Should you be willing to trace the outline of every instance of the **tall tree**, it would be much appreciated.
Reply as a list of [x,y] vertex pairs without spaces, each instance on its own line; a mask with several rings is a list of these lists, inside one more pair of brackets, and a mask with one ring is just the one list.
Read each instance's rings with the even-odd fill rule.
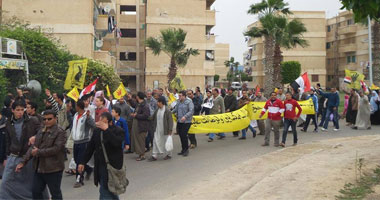
[[190,56],[195,56],[199,55],[198,49],[186,48],[186,44],[184,42],[186,38],[187,33],[183,29],[169,28],[170,29],[161,30],[161,35],[157,38],[150,37],[146,40],[146,44],[152,51],[154,55],[159,55],[162,51],[170,57],[170,61],[169,72],[167,76],[168,78],[168,85],[174,79],[177,74],[178,67],[184,67],[187,63]]
[[233,57],[231,57],[230,60],[226,60],[224,63],[224,65],[230,69],[230,70],[227,75],[227,78],[229,82],[229,86],[232,84],[230,83],[234,80],[233,76],[234,77],[238,67],[240,64],[240,63],[236,61],[235,63],[235,58]]
[[373,41],[372,40],[373,46],[373,61],[372,65],[373,71],[373,79],[376,84],[380,84],[380,0],[340,0],[343,5],[342,9],[352,10],[355,18],[355,22],[362,23],[368,25],[367,17],[369,16],[373,21],[372,31]]
[[[259,27],[253,27],[243,34],[246,36],[258,38],[264,37],[265,62],[264,63],[265,80],[264,87],[266,91],[273,91],[275,87],[282,87],[281,79],[281,63],[283,59],[281,48],[282,47],[289,49],[299,45],[303,47],[307,46],[307,41],[302,38],[302,34],[307,31],[307,30],[303,23],[296,19],[289,21],[285,15],[292,14],[287,7],[289,5],[281,0],[267,0],[257,4],[253,4],[248,12],[250,14],[258,14],[260,25]],[[270,95],[267,92],[266,95]]]

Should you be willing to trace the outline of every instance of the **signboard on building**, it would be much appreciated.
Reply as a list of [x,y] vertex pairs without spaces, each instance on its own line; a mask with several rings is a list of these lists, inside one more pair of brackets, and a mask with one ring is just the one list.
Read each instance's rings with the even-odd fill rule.
[[4,58],[0,58],[0,69],[25,69],[26,66],[27,68],[27,60],[19,60]]

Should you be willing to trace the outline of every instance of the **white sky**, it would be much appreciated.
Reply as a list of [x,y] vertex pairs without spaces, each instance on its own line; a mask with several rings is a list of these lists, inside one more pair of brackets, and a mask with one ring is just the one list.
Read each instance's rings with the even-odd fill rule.
[[[243,54],[247,49],[243,34],[247,26],[255,21],[256,17],[252,15],[248,15],[247,11],[250,5],[256,3],[261,2],[261,0],[216,0],[213,6],[217,12],[216,15],[216,25],[213,29],[213,31],[216,35],[216,43],[230,43],[230,56],[233,56],[238,62],[242,63],[243,58]],[[326,11],[326,16],[329,17],[335,16],[340,11],[341,5],[339,0],[284,0],[289,3],[290,10],[315,11]]]

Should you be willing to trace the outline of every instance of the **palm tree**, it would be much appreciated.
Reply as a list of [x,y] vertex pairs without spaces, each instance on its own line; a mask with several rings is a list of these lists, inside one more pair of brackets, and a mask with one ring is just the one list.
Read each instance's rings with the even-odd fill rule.
[[264,37],[265,61],[264,59],[265,75],[265,79],[264,88],[268,96],[270,91],[274,91],[274,87],[281,87],[281,63],[283,58],[282,56],[281,47],[290,48],[299,45],[303,47],[307,45],[306,41],[302,39],[302,34],[307,31],[304,25],[300,21],[296,19],[289,22],[285,15],[292,14],[287,7],[289,5],[282,0],[263,0],[261,3],[253,4],[248,12],[250,14],[258,14],[261,25],[260,27],[253,27],[243,34],[246,36],[258,38]]
[[178,67],[184,67],[187,63],[190,56],[194,56],[199,55],[198,49],[186,48],[186,44],[184,42],[186,38],[187,33],[183,29],[169,28],[170,29],[161,30],[161,35],[157,38],[150,37],[146,40],[146,44],[152,51],[154,55],[158,55],[162,52],[166,53],[170,58],[170,63],[168,76],[168,86],[172,80],[176,77],[177,73]]
[[231,57],[230,60],[226,60],[224,63],[224,65],[230,69],[229,74],[229,76],[227,73],[227,78],[229,82],[229,86],[230,86],[232,81],[233,81],[233,78],[235,74],[234,72],[236,72],[238,67],[240,64],[239,62],[235,62],[235,61],[234,57]]

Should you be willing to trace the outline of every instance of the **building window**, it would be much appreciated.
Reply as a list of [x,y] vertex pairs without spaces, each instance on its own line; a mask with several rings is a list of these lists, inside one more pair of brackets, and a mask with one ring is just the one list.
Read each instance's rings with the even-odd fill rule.
[[319,82],[319,75],[312,75],[312,82]]
[[212,50],[206,50],[205,60],[206,59],[208,61],[214,61],[214,51]]
[[347,64],[354,63],[356,63],[356,56],[354,55],[349,55],[345,58],[347,58]]
[[136,29],[120,29],[121,33],[123,38],[136,38]]
[[330,32],[331,32],[331,26],[327,26],[327,31]]
[[136,6],[134,5],[120,5],[120,14],[123,15],[136,15]]
[[253,66],[255,67],[257,62],[256,61],[255,59],[253,62]]
[[326,76],[328,77],[328,82],[332,81],[331,80],[331,76],[330,75]]
[[326,49],[330,49],[331,45],[330,41],[329,43],[328,41],[326,44]]
[[347,24],[348,26],[353,24],[353,19],[349,19],[348,21],[347,19]]
[[118,60],[125,61],[136,61],[136,52],[120,52],[120,59]]

